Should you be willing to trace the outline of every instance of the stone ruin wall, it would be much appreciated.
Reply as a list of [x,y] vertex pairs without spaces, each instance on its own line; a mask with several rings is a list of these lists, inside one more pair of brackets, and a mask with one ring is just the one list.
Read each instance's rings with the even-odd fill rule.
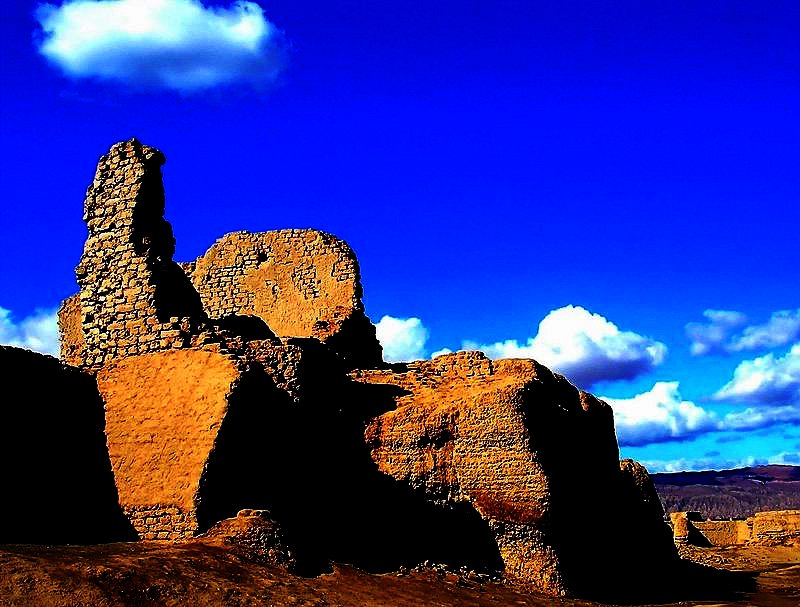
[[312,229],[287,229],[262,233],[236,232],[222,237],[203,255],[194,262],[183,265],[202,301],[204,309],[212,318],[223,318],[230,315],[249,315],[261,318],[275,334],[284,337],[313,337],[327,344],[353,367],[381,367],[382,352],[373,327],[364,314],[359,266],[355,254],[345,242],[331,235]]
[[751,544],[765,544],[772,545],[793,542],[800,542],[800,510],[786,510],[760,512],[746,519],[716,520],[704,520],[700,514],[695,512],[676,512],[670,514],[670,520],[673,530],[673,539],[677,545],[706,545],[722,547]]
[[63,302],[59,314],[62,360],[73,365],[97,370],[110,361],[145,353],[225,342],[231,333],[214,320],[252,315],[267,323],[260,331],[285,337],[313,337],[326,343],[351,367],[382,367],[382,352],[371,323],[364,313],[358,261],[347,243],[317,230],[283,230],[258,234],[236,232],[221,238],[197,261],[179,264],[173,261],[175,242],[170,224],[164,219],[164,196],[160,166],[166,161],[159,151],[133,140],[116,144],[100,159],[93,183],[88,187],[83,215],[89,232],[76,273],[81,292]]
[[[94,179],[87,191],[84,207],[84,218],[89,232],[76,273],[81,290],[79,297],[84,348],[80,349],[80,339],[70,330],[63,346],[67,359],[74,361],[83,353],[83,366],[98,368],[109,361],[129,356],[190,345],[192,332],[204,315],[200,303],[180,282],[189,283],[182,271],[172,260],[175,242],[170,224],[164,220],[164,197],[160,166],[166,161],[160,151],[132,140],[115,145],[100,159]],[[63,325],[70,329],[75,323],[68,317],[77,313],[75,303],[66,303],[62,310]]]
[[80,300],[80,294],[76,293],[63,301],[58,311],[58,321],[60,341],[60,359],[67,364],[78,367],[83,366],[86,360],[86,345],[83,333],[82,316]]
[[263,233],[235,232],[220,238],[206,253],[193,263],[184,265],[185,270],[191,268],[190,276],[209,315],[218,318],[234,314],[259,315],[277,335],[326,338],[339,328],[345,315],[354,310],[362,311],[357,262],[354,253],[344,242],[330,235],[314,230],[288,229]]
[[[195,262],[178,265],[172,260],[175,242],[170,225],[164,220],[164,197],[160,168],[165,159],[160,152],[132,140],[115,145],[100,161],[94,181],[87,191],[84,218],[90,231],[76,272],[81,294],[64,302],[60,315],[64,359],[97,372],[98,388],[105,402],[107,443],[122,509],[143,539],[172,540],[196,534],[204,479],[234,392],[250,365],[264,369],[269,385],[298,402],[309,385],[318,391],[329,391],[329,369],[384,369],[353,372],[350,377],[363,384],[393,384],[409,392],[395,401],[399,409],[371,419],[366,437],[374,462],[386,474],[427,492],[429,502],[469,504],[491,529],[509,575],[558,595],[573,583],[563,575],[559,552],[579,560],[586,546],[572,546],[571,516],[551,522],[550,499],[558,492],[559,508],[583,501],[586,491],[565,476],[585,465],[558,436],[569,433],[592,458],[592,471],[582,482],[614,487],[637,477],[623,468],[621,476],[610,408],[533,361],[515,360],[492,362],[480,352],[462,352],[387,369],[372,325],[364,314],[358,264],[350,247],[334,237],[314,230],[285,230],[260,234],[240,232],[223,237]],[[225,318],[247,316],[263,319],[271,338],[252,338],[221,327]],[[274,338],[269,329],[284,337],[317,338],[316,347],[299,340]],[[619,500],[624,509],[638,509],[639,497]]]

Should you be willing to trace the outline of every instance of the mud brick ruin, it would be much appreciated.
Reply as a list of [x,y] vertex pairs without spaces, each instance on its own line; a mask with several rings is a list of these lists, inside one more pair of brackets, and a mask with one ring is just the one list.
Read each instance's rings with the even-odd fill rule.
[[679,545],[716,546],[756,545],[780,545],[794,542],[800,546],[800,510],[760,511],[745,519],[715,520],[705,520],[698,512],[675,512],[670,514],[670,520],[673,530],[674,542]]
[[[576,594],[591,596],[653,583],[653,576],[668,576],[678,556],[647,470],[629,459],[620,463],[611,408],[532,360],[490,360],[479,352],[461,352],[406,364],[384,364],[374,327],[364,313],[358,263],[350,247],[334,237],[314,230],[283,230],[261,234],[238,232],[223,237],[194,263],[173,262],[175,241],[166,219],[161,173],[163,154],[132,139],[115,145],[101,159],[83,207],[89,234],[76,272],[81,293],[66,300],[60,311],[62,362],[10,348],[0,351],[5,363],[35,368],[42,383],[61,377],[60,411],[84,411],[94,426],[77,416],[61,422],[63,432],[85,435],[81,451],[65,446],[59,457],[74,478],[88,470],[95,507],[104,510],[103,541],[128,538],[177,541],[244,523],[220,523],[240,512],[260,512],[258,518],[283,545],[273,549],[300,572],[319,573],[332,561],[351,563],[370,571],[389,571],[427,561],[503,573],[509,582],[555,595]],[[14,493],[48,481],[47,466],[32,465],[15,476]],[[15,420],[10,443],[28,441],[49,418]],[[5,513],[25,530],[29,513],[22,509]],[[42,408],[54,393],[36,393],[28,405]],[[47,532],[26,541],[60,541]]]

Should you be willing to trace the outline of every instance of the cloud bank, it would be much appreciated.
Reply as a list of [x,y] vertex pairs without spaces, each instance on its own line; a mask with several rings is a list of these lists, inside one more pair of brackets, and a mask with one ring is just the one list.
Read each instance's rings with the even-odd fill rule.
[[718,353],[728,353],[768,349],[784,346],[800,339],[800,309],[792,310],[781,310],[773,313],[766,323],[746,326],[747,318],[744,314],[734,311],[708,309],[703,314],[709,321],[705,323],[690,323],[686,325],[686,331],[691,343],[691,354],[702,355]]
[[602,397],[613,409],[619,446],[641,446],[647,444],[677,440],[684,440],[702,433],[719,429],[720,423],[716,415],[690,401],[683,400],[679,391],[679,382],[656,382],[651,390],[627,399],[617,399]]
[[784,405],[800,405],[800,343],[793,346],[785,356],[777,357],[772,353],[750,360],[743,361],[734,369],[733,379],[713,395],[716,400],[728,400],[769,406]]
[[57,315],[55,311],[38,311],[34,314],[25,318],[18,323],[14,322],[10,311],[0,306],[0,344],[24,348],[55,356],[59,355],[59,338],[57,320]]
[[580,387],[587,388],[601,381],[624,380],[632,379],[650,371],[664,360],[667,350],[664,344],[630,331],[621,331],[616,325],[600,315],[592,313],[582,307],[569,305],[552,311],[540,322],[537,335],[530,338],[523,345],[514,340],[485,344],[467,341],[463,343],[464,348],[484,351],[490,358],[532,358],[565,376]]
[[800,454],[793,452],[781,452],[770,456],[761,458],[751,456],[739,459],[724,458],[717,454],[696,458],[683,458],[675,460],[644,460],[640,462],[652,473],[733,469],[771,464],[787,464],[796,465],[800,464]]
[[43,29],[38,51],[68,76],[74,78],[93,78],[121,83],[137,88],[164,88],[185,92],[194,92],[222,85],[245,83],[260,88],[274,81],[283,66],[285,53],[280,33],[265,17],[263,9],[255,2],[237,1],[229,7],[207,7],[199,0],[69,0],[59,5],[41,4],[34,15]]
[[389,362],[402,362],[426,358],[425,346],[428,338],[428,331],[423,325],[420,319],[415,317],[405,318],[396,318],[385,314],[376,325],[376,331],[377,337],[383,348],[384,359]]
[[632,397],[623,399],[599,397],[611,406],[614,412],[616,432],[620,446],[641,446],[657,443],[689,440],[709,432],[739,432],[759,430],[777,425],[800,422],[800,404],[789,404],[781,406],[753,407],[733,411],[722,416],[691,401],[684,400],[681,396],[678,382],[656,382],[651,390]]

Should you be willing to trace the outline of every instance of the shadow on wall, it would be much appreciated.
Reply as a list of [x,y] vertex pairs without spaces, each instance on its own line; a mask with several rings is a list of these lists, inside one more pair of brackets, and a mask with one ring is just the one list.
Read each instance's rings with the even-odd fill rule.
[[[747,573],[722,571],[680,560],[674,546],[671,529],[664,520],[663,509],[651,481],[643,468],[628,459],[620,464],[611,411],[589,395],[579,396],[578,390],[558,375],[555,383],[532,384],[525,398],[526,424],[530,432],[531,447],[551,481],[551,504],[544,526],[558,552],[567,585],[575,595],[603,602],[627,603],[697,599],[733,599],[755,590],[755,577]],[[563,403],[558,407],[541,407],[536,403]],[[572,447],[565,450],[563,442],[568,435]]]
[[[422,494],[380,472],[372,461],[363,437],[364,421],[376,403],[384,403],[384,411],[392,408],[397,387],[352,383],[343,375],[316,380],[301,402],[293,402],[284,392],[277,389],[262,370],[253,369],[243,378],[231,402],[231,410],[223,425],[201,483],[201,500],[197,511],[201,531],[244,508],[268,509],[281,526],[300,573],[312,576],[328,570],[330,561],[353,564],[369,572],[389,572],[429,560],[484,571],[502,570],[502,562],[488,524],[467,504],[444,508],[428,502]],[[317,373],[324,374],[325,362],[321,361]]]
[[84,544],[137,540],[137,535],[120,509],[105,440],[103,404],[92,377],[74,368],[64,366],[54,358],[18,348],[0,346],[0,367],[3,371],[3,391],[0,400],[3,422],[0,428],[0,473],[4,486],[13,488],[13,492],[5,491],[0,499],[0,543],[65,543]]

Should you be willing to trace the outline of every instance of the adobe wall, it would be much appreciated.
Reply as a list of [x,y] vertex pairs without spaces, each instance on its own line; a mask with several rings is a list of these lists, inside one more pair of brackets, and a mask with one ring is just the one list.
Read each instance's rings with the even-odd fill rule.
[[221,425],[228,411],[228,399],[240,375],[237,362],[221,354],[198,350],[181,350],[129,357],[105,367],[97,375],[98,387],[105,403],[107,443],[121,506],[142,539],[175,539],[193,535],[198,529],[196,512],[201,476]]
[[[490,360],[480,352],[461,352],[393,367],[393,371],[357,371],[352,374],[358,381],[401,388],[395,398],[396,408],[374,418],[367,426],[365,437],[373,459],[381,471],[421,492],[436,504],[469,504],[490,526],[503,561],[505,577],[555,595],[570,593],[596,595],[612,591],[622,570],[629,578],[645,581],[677,556],[660,508],[643,479],[647,472],[629,463],[621,468],[610,406],[577,389],[560,376],[531,360]],[[597,517],[615,528],[612,542],[596,542]],[[585,516],[586,503],[592,503],[593,519]]]
[[705,520],[696,513],[679,512],[671,513],[670,518],[673,529],[673,537],[676,544],[691,544],[701,546],[729,546],[751,544],[778,544],[800,540],[800,511],[793,510],[759,512],[745,520]]
[[219,319],[231,315],[252,315],[261,318],[276,335],[284,337],[314,337],[327,344],[349,364],[350,368],[382,366],[382,351],[375,335],[375,329],[364,314],[359,268],[355,254],[345,242],[321,231],[289,229],[262,233],[236,232],[224,236],[192,264],[184,264],[209,316]]
[[800,541],[800,510],[783,510],[756,513],[752,519],[752,538],[754,542],[763,543],[781,543],[795,541]]
[[696,521],[691,523],[712,546],[724,546],[741,545],[747,543],[751,537],[751,528],[747,521],[743,520],[710,520],[708,521]]

